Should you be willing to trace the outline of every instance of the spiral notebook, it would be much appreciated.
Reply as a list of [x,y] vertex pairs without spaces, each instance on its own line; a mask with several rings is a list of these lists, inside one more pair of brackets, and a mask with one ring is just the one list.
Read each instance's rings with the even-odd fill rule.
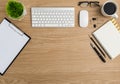
[[120,55],[120,28],[117,23],[115,19],[113,19],[109,21],[102,26],[97,30],[94,32],[93,33],[94,38],[95,37],[98,42],[102,47],[111,59],[113,59],[118,56]]
[[3,75],[13,62],[15,59],[20,53],[28,42],[29,42],[30,38],[29,36],[22,31],[7,19],[5,18],[0,25],[0,74]]

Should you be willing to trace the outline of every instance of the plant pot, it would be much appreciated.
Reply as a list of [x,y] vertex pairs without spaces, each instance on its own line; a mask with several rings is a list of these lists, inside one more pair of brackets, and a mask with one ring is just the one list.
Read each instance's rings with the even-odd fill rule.
[[27,13],[24,5],[20,2],[14,0],[10,0],[10,2],[9,0],[6,6],[6,12],[9,18],[13,19],[14,20],[21,20]]

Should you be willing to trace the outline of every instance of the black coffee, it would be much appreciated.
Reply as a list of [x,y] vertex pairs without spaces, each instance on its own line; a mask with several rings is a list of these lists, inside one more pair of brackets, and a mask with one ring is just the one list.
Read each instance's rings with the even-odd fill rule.
[[109,2],[105,4],[104,7],[104,12],[109,15],[111,15],[115,13],[117,9],[115,4],[111,2]]

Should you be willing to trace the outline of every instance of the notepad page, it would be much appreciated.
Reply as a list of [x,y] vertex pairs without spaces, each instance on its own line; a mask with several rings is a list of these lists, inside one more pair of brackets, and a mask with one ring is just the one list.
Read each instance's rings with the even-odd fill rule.
[[24,35],[19,35],[19,34],[15,32],[16,31],[12,29],[8,26],[8,22],[5,20],[1,23],[0,28],[0,72],[2,75],[14,59],[18,54],[20,51],[24,46],[29,39],[26,35],[22,34]]
[[93,33],[93,34],[98,41],[107,53],[110,57],[112,59],[113,59],[119,55],[120,53],[120,33],[117,29],[112,22],[113,21],[110,21],[105,24],[100,28]]

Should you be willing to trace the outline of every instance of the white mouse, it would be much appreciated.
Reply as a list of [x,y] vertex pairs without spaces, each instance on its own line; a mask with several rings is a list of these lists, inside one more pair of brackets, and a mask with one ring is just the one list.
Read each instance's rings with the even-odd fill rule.
[[88,26],[89,18],[88,11],[86,10],[81,10],[79,14],[79,23],[80,27],[84,28]]

